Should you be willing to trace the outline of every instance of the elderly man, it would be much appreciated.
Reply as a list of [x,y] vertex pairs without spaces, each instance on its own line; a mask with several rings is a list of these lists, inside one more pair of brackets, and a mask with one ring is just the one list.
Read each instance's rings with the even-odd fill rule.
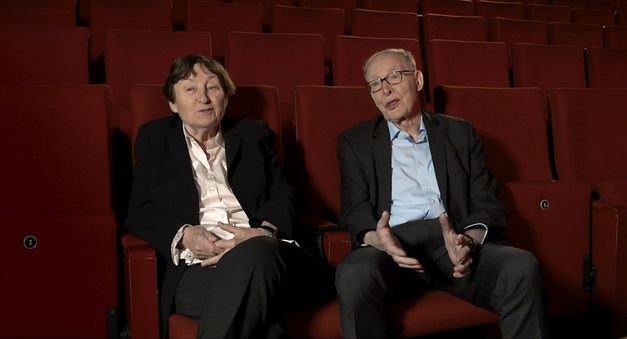
[[481,142],[469,123],[452,117],[421,111],[418,92],[423,88],[423,77],[410,52],[398,49],[388,49],[376,53],[369,58],[364,67],[366,86],[382,115],[350,128],[339,137],[337,150],[341,172],[341,223],[352,233],[355,248],[340,264],[336,272],[336,286],[340,303],[343,336],[353,338],[383,338],[392,336],[387,310],[389,303],[432,289],[445,290],[476,305],[496,312],[500,317],[500,328],[504,338],[536,338],[548,336],[543,296],[543,282],[536,258],[529,252],[506,245],[503,233],[506,223],[506,213],[497,197],[498,185],[486,166]]
[[284,301],[301,301],[307,295],[313,298],[324,292],[323,267],[295,245],[281,240],[289,239],[293,226],[295,214],[293,194],[281,170],[273,145],[273,133],[264,122],[225,118],[226,106],[236,89],[226,70],[217,61],[197,55],[187,55],[176,60],[172,65],[164,86],[165,97],[175,115],[146,123],[139,130],[135,147],[136,163],[132,195],[126,224],[133,234],[147,241],[157,249],[165,269],[160,284],[160,308],[163,336],[167,336],[167,318],[173,312],[195,318],[199,323],[198,337],[206,338],[245,337],[272,338],[286,335],[280,307]]

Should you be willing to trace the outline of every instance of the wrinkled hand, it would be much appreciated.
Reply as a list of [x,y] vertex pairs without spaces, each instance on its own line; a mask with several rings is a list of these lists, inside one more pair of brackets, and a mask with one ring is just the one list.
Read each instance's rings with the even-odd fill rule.
[[364,243],[374,247],[389,254],[398,265],[402,267],[424,272],[424,269],[418,259],[409,257],[396,237],[392,232],[389,222],[390,216],[388,211],[384,211],[379,221],[378,220],[376,231],[369,231],[364,236]]
[[205,259],[201,264],[203,266],[211,266],[217,264],[224,254],[242,242],[253,237],[262,236],[267,236],[272,237],[271,233],[264,229],[258,228],[238,227],[227,224],[218,223],[217,226],[226,231],[231,233],[235,236],[229,240],[221,239],[216,241],[215,245],[224,250],[217,255]]
[[439,215],[439,220],[441,227],[445,246],[449,257],[454,266],[453,271],[453,277],[457,278],[461,278],[471,273],[470,265],[473,261],[471,254],[471,246],[470,242],[471,240],[461,234],[457,234],[449,222],[448,217],[444,214]]
[[225,251],[215,243],[219,240],[215,235],[208,231],[204,227],[196,226],[194,227],[185,227],[183,231],[183,236],[181,242],[184,248],[190,249],[196,258],[202,259],[209,258],[220,254]]

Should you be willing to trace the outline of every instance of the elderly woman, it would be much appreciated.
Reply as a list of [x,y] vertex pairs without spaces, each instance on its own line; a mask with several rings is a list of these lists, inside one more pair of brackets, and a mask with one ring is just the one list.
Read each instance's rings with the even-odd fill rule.
[[264,122],[249,120],[236,120],[225,117],[225,111],[235,87],[226,70],[216,61],[197,55],[186,55],[172,64],[163,90],[174,115],[146,123],[139,130],[135,147],[136,164],[132,195],[126,225],[133,234],[147,241],[157,249],[166,268],[160,286],[160,309],[164,337],[167,336],[167,317],[174,312],[199,320],[199,337],[213,338],[234,337],[280,337],[285,334],[278,307],[285,298],[298,299],[295,295],[320,291],[320,287],[312,291],[306,290],[322,277],[319,264],[295,245],[281,240],[289,239],[293,227],[295,212],[292,190],[286,182],[273,147],[273,133]]

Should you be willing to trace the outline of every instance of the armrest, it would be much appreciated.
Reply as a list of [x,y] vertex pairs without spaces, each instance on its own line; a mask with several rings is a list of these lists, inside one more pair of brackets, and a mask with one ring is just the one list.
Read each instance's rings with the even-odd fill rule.
[[351,249],[351,237],[349,232],[334,223],[314,215],[302,215],[300,221],[303,224],[309,228],[313,228],[317,230],[317,246],[320,254],[325,259],[334,267],[336,267],[346,254],[347,255]]
[[156,267],[156,254],[154,248],[144,241],[137,238],[130,234],[126,234],[122,239],[125,280],[126,309],[130,335],[131,338],[159,338],[158,297],[158,293]]
[[601,201],[595,201],[592,205],[592,259],[596,267],[596,287],[592,292],[592,300],[595,306],[612,313],[612,337],[620,337],[627,334],[627,292],[624,287],[627,286],[627,273],[625,269],[627,265],[627,206],[623,206]]

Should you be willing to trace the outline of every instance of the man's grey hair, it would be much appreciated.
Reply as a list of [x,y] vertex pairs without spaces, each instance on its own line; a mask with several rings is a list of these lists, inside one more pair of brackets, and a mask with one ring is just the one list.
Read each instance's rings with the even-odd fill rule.
[[416,62],[414,57],[411,52],[404,49],[396,48],[389,48],[384,50],[379,51],[370,56],[363,66],[364,77],[366,77],[366,73],[369,66],[374,59],[381,55],[386,54],[396,54],[400,56],[411,66],[412,70],[417,70]]

